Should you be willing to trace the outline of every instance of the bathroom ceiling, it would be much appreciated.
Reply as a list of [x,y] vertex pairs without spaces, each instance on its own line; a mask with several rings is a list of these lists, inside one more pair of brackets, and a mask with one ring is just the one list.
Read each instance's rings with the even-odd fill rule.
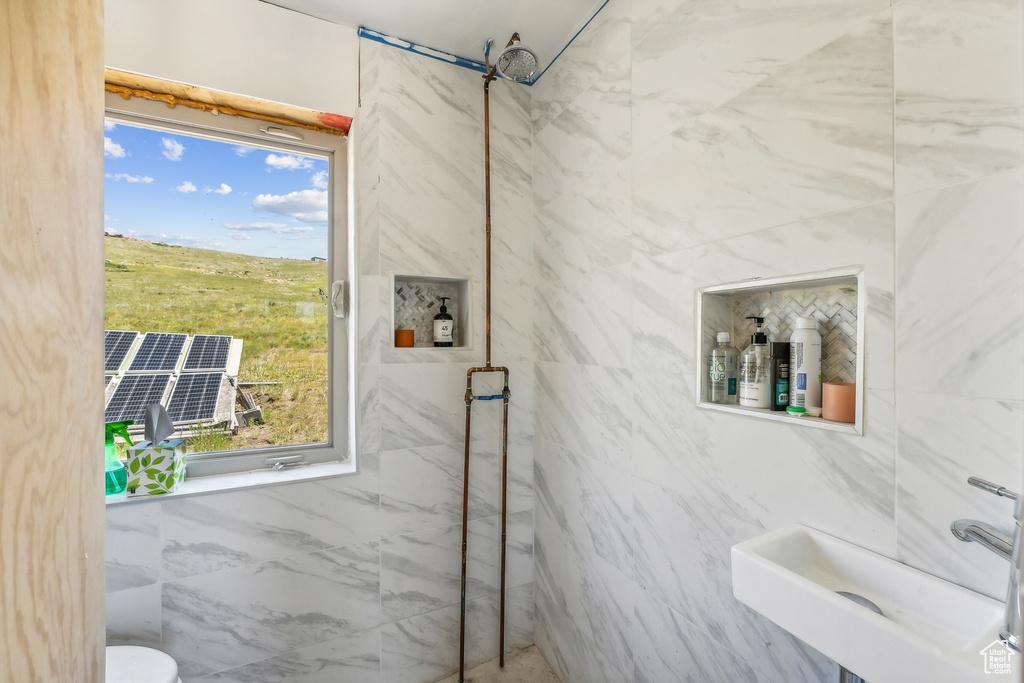
[[523,43],[537,54],[540,72],[552,61],[603,4],[605,0],[515,0],[508,2],[489,0],[310,0],[260,0],[268,3],[341,25],[365,28],[481,63],[487,38],[494,39],[494,51],[502,49],[513,32],[519,32]]

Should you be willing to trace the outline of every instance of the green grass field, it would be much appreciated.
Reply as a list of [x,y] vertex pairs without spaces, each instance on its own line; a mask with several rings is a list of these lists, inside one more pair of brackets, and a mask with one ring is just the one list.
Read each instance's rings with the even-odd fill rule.
[[327,441],[328,431],[328,397],[327,306],[319,291],[328,291],[327,263],[257,257],[109,236],[105,237],[106,329],[202,334],[230,335],[244,340],[239,377],[239,382],[281,382],[249,389],[263,410],[264,425],[239,428],[235,436],[203,433],[202,441],[188,444],[192,452]]

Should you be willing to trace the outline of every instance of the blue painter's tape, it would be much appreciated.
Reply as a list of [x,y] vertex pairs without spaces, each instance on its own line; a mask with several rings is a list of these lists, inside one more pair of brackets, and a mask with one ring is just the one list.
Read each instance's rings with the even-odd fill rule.
[[504,394],[500,394],[496,395],[488,395],[484,396],[484,395],[474,397],[478,400],[499,400],[504,398]]
[[482,73],[486,73],[486,69],[484,64],[445,52],[417,44],[376,31],[362,27],[358,31],[358,36],[400,49],[412,52],[458,66]]

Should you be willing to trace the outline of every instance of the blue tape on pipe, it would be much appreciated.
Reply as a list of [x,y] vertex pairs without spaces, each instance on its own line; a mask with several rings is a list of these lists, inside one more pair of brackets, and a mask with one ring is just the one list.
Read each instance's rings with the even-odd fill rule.
[[496,395],[478,396],[474,397],[478,400],[497,400],[505,398],[503,394],[498,394]]

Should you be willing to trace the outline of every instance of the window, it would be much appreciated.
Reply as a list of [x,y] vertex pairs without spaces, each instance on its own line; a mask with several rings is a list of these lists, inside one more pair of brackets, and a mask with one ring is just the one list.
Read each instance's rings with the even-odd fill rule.
[[221,115],[108,94],[105,140],[105,421],[134,420],[133,430],[141,437],[142,409],[156,399],[167,409],[179,436],[187,438],[189,477],[261,469],[277,463],[345,461],[352,452],[354,390],[352,316],[347,314],[353,236],[348,215],[348,147],[343,137],[226,115]]

